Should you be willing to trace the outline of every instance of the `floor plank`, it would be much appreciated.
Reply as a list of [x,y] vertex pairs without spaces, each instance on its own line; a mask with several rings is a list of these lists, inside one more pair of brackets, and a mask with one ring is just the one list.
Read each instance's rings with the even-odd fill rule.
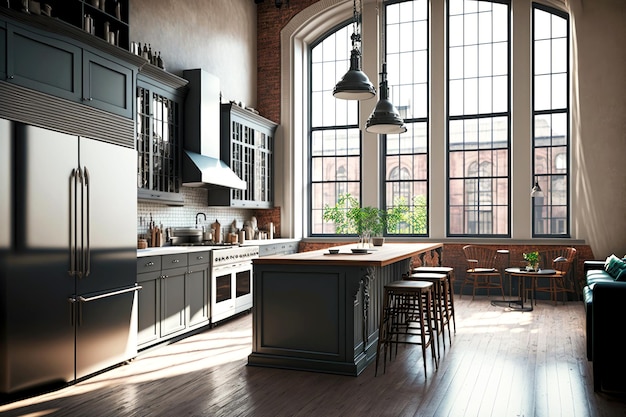
[[420,348],[416,346],[400,346],[399,355],[388,362],[385,374],[380,366],[378,376],[374,376],[374,363],[357,377],[247,366],[247,357],[252,350],[251,314],[237,317],[202,333],[144,352],[130,363],[59,390],[6,403],[0,406],[1,416],[229,416],[390,416],[537,417],[554,416],[609,417],[626,416],[626,399],[593,392],[591,364],[585,357],[584,310],[581,302],[553,303],[540,301],[533,312],[519,312],[492,305],[487,297],[456,298],[457,331],[441,352],[439,369],[435,371],[433,362],[429,357],[425,377]]

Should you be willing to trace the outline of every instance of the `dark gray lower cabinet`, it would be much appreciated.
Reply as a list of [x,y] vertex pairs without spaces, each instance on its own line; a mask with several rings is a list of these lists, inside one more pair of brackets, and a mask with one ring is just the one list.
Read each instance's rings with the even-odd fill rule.
[[138,258],[137,263],[137,284],[143,288],[138,293],[138,343],[139,347],[149,345],[158,342],[160,335],[160,304],[161,290],[161,256],[146,257]]
[[137,258],[137,280],[142,289],[139,294],[138,301],[138,348],[144,348],[184,334],[196,328],[210,324],[209,284],[209,252],[204,252],[187,253]]
[[210,320],[210,309],[209,266],[209,252],[188,253],[188,261],[189,265],[185,284],[186,294],[185,294],[187,310],[187,328],[193,328],[207,324]]
[[162,257],[162,277],[161,285],[162,295],[161,300],[162,304],[161,331],[161,337],[166,337],[181,331],[185,329],[186,324],[185,309],[185,277],[187,270],[187,254],[178,254],[174,255],[166,255]]

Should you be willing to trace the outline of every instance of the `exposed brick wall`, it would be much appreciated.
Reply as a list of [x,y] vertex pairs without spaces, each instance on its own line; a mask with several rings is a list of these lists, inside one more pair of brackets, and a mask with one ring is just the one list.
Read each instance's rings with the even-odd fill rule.
[[253,215],[256,217],[259,230],[268,230],[269,223],[273,223],[274,227],[274,238],[278,238],[281,237],[280,226],[280,216],[281,214],[280,207],[275,207],[271,209],[255,210]]
[[318,0],[291,0],[280,8],[276,8],[274,0],[266,0],[257,6],[257,110],[265,117],[280,124],[281,103],[280,96],[281,87],[280,60],[280,33],[293,16]]

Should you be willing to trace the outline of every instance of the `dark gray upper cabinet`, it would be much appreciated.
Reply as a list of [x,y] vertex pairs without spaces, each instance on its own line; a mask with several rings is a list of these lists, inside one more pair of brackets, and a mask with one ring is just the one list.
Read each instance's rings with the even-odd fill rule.
[[83,51],[83,99],[87,104],[109,112],[116,113],[129,118],[133,118],[133,71],[129,68],[87,51]]
[[0,51],[0,63],[5,62],[5,69],[2,79],[14,84],[82,104],[130,119],[134,119],[134,93],[135,77],[140,67],[146,63],[144,59],[97,39],[81,30],[70,27],[61,22],[49,21],[49,27],[42,27],[41,16],[32,16],[33,21],[27,21],[29,15],[16,15],[15,19],[7,17],[3,19],[0,12],[0,24],[3,29],[4,47]]
[[5,22],[0,21],[0,79],[2,80],[6,79],[6,39],[7,35],[6,26]]
[[220,139],[221,143],[220,152],[221,157],[239,177],[247,183],[247,188],[243,190],[233,189],[211,189],[208,193],[208,205],[244,208],[269,208],[273,207],[274,192],[273,187],[273,163],[274,135],[277,124],[261,116],[231,103],[221,104],[221,118],[220,122],[221,130]]
[[82,50],[77,46],[48,36],[11,25],[7,25],[7,80],[19,85],[70,100],[77,101],[81,98],[80,90]]
[[138,158],[137,175],[138,197],[139,201],[147,201],[176,206],[183,205],[182,195],[179,193],[181,184],[181,166],[182,122],[186,80],[172,75],[165,80],[161,71],[159,81],[148,74],[140,74],[137,81],[136,96],[137,109],[136,120],[136,147]]

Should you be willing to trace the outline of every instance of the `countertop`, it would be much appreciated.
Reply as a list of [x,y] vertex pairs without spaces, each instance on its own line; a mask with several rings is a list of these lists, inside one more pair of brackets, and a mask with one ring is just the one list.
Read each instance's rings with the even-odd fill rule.
[[[415,256],[429,251],[438,249],[442,247],[443,243],[387,243],[382,246],[370,248],[366,253],[353,253],[352,249],[357,248],[358,244],[343,245],[330,248],[284,255],[275,255],[257,258],[252,261],[257,265],[267,265],[271,264],[280,265],[313,265],[318,264],[348,266],[353,265],[380,266],[385,266],[406,258]],[[335,254],[329,253],[329,249],[339,249],[339,253]]]
[[277,244],[283,243],[298,242],[300,241],[300,239],[290,238],[276,238],[274,239],[251,240],[245,240],[241,246],[259,246]]
[[153,247],[145,249],[137,249],[137,257],[140,258],[140,257],[153,256],[166,255],[180,253],[191,253],[211,250],[212,247],[208,246],[165,246],[161,247]]
[[[211,250],[217,248],[214,246],[164,246],[162,247],[154,247],[143,249],[137,249],[137,257],[155,256],[182,253],[191,253]],[[280,238],[275,239],[259,240],[246,240],[241,246],[257,246],[268,245],[292,242],[298,242],[300,239]],[[219,248],[224,248],[224,246],[220,246]]]

